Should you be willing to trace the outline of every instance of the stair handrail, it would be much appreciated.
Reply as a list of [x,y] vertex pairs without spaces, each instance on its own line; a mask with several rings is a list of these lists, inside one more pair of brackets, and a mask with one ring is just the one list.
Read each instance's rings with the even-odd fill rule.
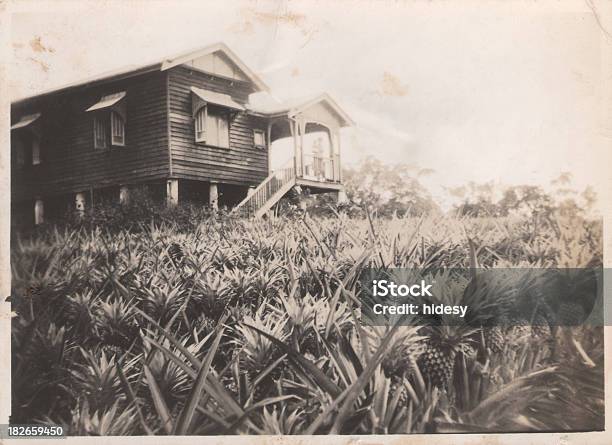
[[[250,205],[246,205],[252,201],[260,208],[274,195],[274,193],[284,185],[295,178],[295,172],[294,159],[292,156],[282,167],[271,172],[269,176],[261,183],[233,209],[233,212],[246,206],[250,210]],[[271,185],[274,178],[279,180],[275,191]],[[255,212],[258,209],[254,209]]]

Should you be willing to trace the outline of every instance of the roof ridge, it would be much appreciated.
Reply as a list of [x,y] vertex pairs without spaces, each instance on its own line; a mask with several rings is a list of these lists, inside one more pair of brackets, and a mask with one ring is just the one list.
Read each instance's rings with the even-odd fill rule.
[[153,61],[145,64],[133,64],[125,66],[72,82],[45,90],[39,93],[14,99],[10,104],[15,104],[27,101],[39,97],[57,93],[74,88],[82,87],[94,83],[109,81],[115,77],[119,79],[123,78],[130,77],[159,69],[162,71],[173,67],[182,63],[181,60],[187,57],[199,57],[219,51],[223,51],[229,58],[260,90],[268,90],[267,85],[222,41],[219,41],[208,45],[199,47],[190,51],[183,51],[168,57],[157,58]]

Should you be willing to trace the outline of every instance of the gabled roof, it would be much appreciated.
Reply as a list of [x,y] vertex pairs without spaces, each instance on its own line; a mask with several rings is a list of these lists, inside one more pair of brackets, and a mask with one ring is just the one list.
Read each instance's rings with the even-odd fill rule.
[[354,125],[354,121],[348,115],[333,99],[329,94],[324,93],[310,98],[293,99],[277,103],[263,103],[251,106],[250,110],[256,113],[268,116],[274,116],[287,115],[292,117],[319,103],[323,103],[333,110],[338,116],[341,122],[341,126],[350,126]]
[[17,99],[12,102],[14,104],[26,101],[35,98],[51,94],[96,84],[119,80],[132,77],[149,72],[158,71],[164,71],[192,60],[201,57],[217,52],[222,52],[254,85],[257,91],[268,91],[269,87],[252,70],[248,68],[228,46],[221,42],[214,44],[192,51],[169,57],[148,64],[140,65],[132,65],[75,82],[34,95]]
[[167,59],[162,62],[161,71],[163,71],[182,64],[194,59],[217,52],[221,52],[235,64],[245,76],[255,84],[258,91],[268,91],[269,87],[249,68],[242,62],[239,58],[227,45],[222,42],[219,42],[212,45]]

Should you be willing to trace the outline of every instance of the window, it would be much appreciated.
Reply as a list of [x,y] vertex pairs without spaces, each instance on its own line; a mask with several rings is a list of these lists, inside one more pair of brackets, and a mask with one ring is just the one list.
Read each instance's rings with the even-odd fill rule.
[[17,168],[22,168],[28,165],[36,166],[42,163],[40,140],[38,135],[31,132],[27,133],[23,133],[14,137],[14,153]]
[[112,145],[119,146],[125,146],[125,128],[123,119],[117,112],[111,111],[111,139]]
[[42,163],[40,141],[41,133],[40,120],[41,112],[33,114],[22,116],[20,120],[11,126],[11,131],[15,131],[12,135],[12,141],[14,148],[15,163],[18,168],[22,168],[28,165],[36,166]]
[[215,146],[229,148],[229,126],[227,116],[219,114],[208,114],[207,123],[208,143]]
[[25,164],[25,146],[21,136],[17,135],[14,139],[14,150],[15,160],[17,168],[24,168]]
[[94,118],[94,148],[99,149],[104,149],[108,148],[108,135],[109,133],[108,122],[103,115],[99,115]]
[[41,164],[40,147],[40,143],[38,137],[33,137],[32,140],[31,147],[32,165],[37,165]]
[[202,142],[202,143],[206,142],[206,119],[207,111],[205,106],[197,112],[195,120],[195,138],[196,142]]
[[126,108],[125,91],[104,96],[96,103],[88,108],[86,112],[93,112],[94,134],[94,149],[105,149],[111,146],[125,146]]
[[208,145],[226,148],[229,148],[229,123],[227,115],[221,112],[209,109],[208,105],[200,109],[196,114],[195,121],[195,134],[196,142],[205,143]]
[[230,120],[237,113],[245,111],[244,106],[233,100],[230,95],[206,90],[195,87],[191,87],[192,99],[192,115],[194,119],[195,141],[198,143],[203,143],[207,145],[226,148],[230,147],[230,137],[229,132]]
[[109,113],[101,113],[94,118],[94,148],[99,149],[104,149],[109,148],[109,141],[111,146],[125,146],[125,126],[123,118],[117,112],[112,111]]
[[265,135],[264,131],[260,130],[254,130],[254,143],[255,147],[260,148],[265,148]]

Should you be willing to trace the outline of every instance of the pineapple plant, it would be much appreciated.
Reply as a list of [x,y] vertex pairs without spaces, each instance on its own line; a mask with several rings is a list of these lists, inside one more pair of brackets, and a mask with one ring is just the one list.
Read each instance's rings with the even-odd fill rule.
[[181,266],[185,257],[184,249],[182,245],[174,241],[170,245],[168,248],[168,253],[174,265],[177,267]]
[[223,281],[227,283],[229,298],[235,301],[240,301],[240,304],[245,306],[258,307],[262,302],[259,294],[256,293],[254,289],[254,277],[257,271],[253,269],[243,269],[239,268],[231,269],[224,266],[222,276]]
[[418,365],[417,358],[422,352],[423,343],[419,342],[419,350],[413,350],[412,353],[406,355],[406,359],[401,368],[393,367],[384,371],[385,363],[383,360],[383,373],[390,376],[389,397],[397,397],[397,403],[398,407],[407,407],[409,400],[409,395],[405,385],[409,385],[408,378],[418,382],[424,380]]
[[[424,337],[418,335],[419,327],[409,326],[400,326],[396,332],[381,363],[382,368],[386,377],[393,379],[400,379],[405,375],[411,375],[415,359],[423,352],[423,343]],[[372,327],[367,331],[370,336],[370,350],[374,351],[379,348],[380,344],[386,333],[384,328],[380,327]]]
[[153,276],[151,283],[147,286],[141,286],[137,295],[136,294],[137,305],[145,311],[148,315],[164,324],[174,317],[181,307],[186,296],[185,291],[179,280],[173,281],[167,280],[160,276]]
[[114,301],[108,300],[99,303],[97,313],[96,325],[98,333],[103,345],[109,347],[109,351],[119,352],[123,350],[127,350],[133,343],[140,340],[140,327],[134,314],[132,303],[119,300]]
[[503,350],[505,342],[504,332],[500,326],[494,325],[496,326],[491,326],[483,327],[483,333],[486,347],[488,347],[492,352],[497,353],[501,352]]
[[57,412],[63,412],[69,409],[71,399],[73,395],[71,386],[65,383],[70,381],[76,345],[69,338],[65,328],[56,326],[53,322],[42,324],[40,320],[32,322],[26,322],[22,320],[14,329],[19,329],[19,335],[13,330],[12,345],[14,353],[12,361],[12,420],[21,422],[30,419],[39,417],[47,412],[51,403]]
[[32,281],[22,293],[23,298],[16,298],[17,307],[17,311],[25,315],[27,314],[31,317],[36,314],[54,317],[60,312],[65,299],[65,295],[62,291],[63,286],[60,280],[49,276],[45,276]]
[[525,318],[515,314],[511,314],[508,320],[506,333],[509,338],[509,342],[516,346],[517,343],[521,343],[531,336],[530,322]]
[[432,326],[424,328],[425,333],[428,334],[424,345],[424,349],[417,362],[423,376],[432,386],[448,390],[453,376],[456,354],[467,352],[471,342],[471,337],[475,330],[466,328],[465,326],[457,326],[443,325],[441,326]]
[[[153,378],[158,389],[169,409],[174,409],[180,401],[182,401],[189,390],[191,381],[187,373],[174,361],[166,354],[161,353],[153,347],[149,341],[145,341],[143,349],[143,354],[147,367],[147,372],[145,376],[147,387],[141,387],[143,394],[147,399],[151,399],[151,394],[149,388],[151,384],[149,378]],[[182,347],[194,355],[200,352],[204,344],[203,340],[195,344],[189,336],[178,340]],[[184,355],[166,339],[156,339],[160,344],[168,350],[176,357],[184,358]]]
[[[347,405],[353,413],[337,430],[349,434],[425,432],[457,426],[515,428],[536,412],[538,423],[567,430],[563,423],[580,424],[551,409],[573,403],[577,418],[596,411],[604,401],[593,382],[584,380],[586,356],[602,371],[601,334],[568,329],[567,335],[577,335],[585,355],[579,356],[570,343],[558,342],[560,361],[544,345],[553,323],[572,324],[584,318],[584,309],[563,294],[546,289],[545,295],[562,295],[558,321],[540,309],[543,297],[524,288],[517,289],[522,311],[511,297],[518,284],[493,273],[486,286],[478,279],[467,290],[469,278],[460,274],[442,278],[434,294],[445,300],[424,302],[469,305],[467,326],[442,326],[441,320],[421,320],[418,327],[400,327],[376,366],[367,367],[380,347],[385,328],[357,325],[350,310],[360,292],[357,278],[364,267],[406,267],[430,271],[443,267],[464,268],[477,258],[484,269],[555,266],[555,255],[568,245],[577,246],[584,261],[597,243],[585,251],[580,226],[575,233],[562,227],[563,239],[544,225],[539,234],[526,221],[433,219],[355,220],[344,218],[306,221],[312,230],[305,230],[303,221],[280,218],[263,222],[220,218],[207,219],[195,232],[182,232],[170,223],[114,234],[99,229],[40,235],[40,239],[17,241],[13,260],[14,316],[12,321],[14,414],[24,423],[40,420],[63,424],[76,434],[143,434],[149,424],[154,433],[164,433],[162,400],[173,423],[195,383],[193,376],[209,351],[215,352],[194,423],[202,434],[224,433],[230,424],[236,434],[304,434],[329,406],[337,388],[344,392],[368,368],[373,372],[357,397]],[[538,408],[506,409],[507,423],[490,423],[489,411],[478,405],[506,386],[522,388],[525,400],[535,394]],[[578,367],[572,379],[550,379],[549,386],[528,387],[529,375],[562,365]],[[296,355],[282,361],[280,347],[246,325],[253,325],[280,340],[322,372],[301,365]],[[213,331],[221,318],[228,327],[217,350],[210,347]],[[477,243],[472,259],[466,255],[465,234],[456,227],[463,223]],[[330,432],[341,406],[316,428],[317,433]],[[135,397],[126,389],[119,372],[124,374]],[[78,354],[75,338],[88,355]],[[486,326],[471,334],[468,326]],[[30,285],[32,298],[21,298]],[[588,389],[573,397],[574,388]],[[554,378],[557,371],[546,370],[546,375]],[[578,257],[566,249],[568,260]],[[341,279],[345,291],[336,293]],[[236,422],[242,412],[249,414]]]
[[300,337],[299,345],[300,351],[313,357],[318,357],[323,349],[319,344],[319,338],[317,332],[314,328],[310,328],[306,330],[304,335]]
[[87,324],[92,323],[94,318],[98,303],[98,298],[94,296],[92,289],[88,289],[84,292],[79,292],[73,295],[67,296],[66,303],[64,307],[64,312],[62,317],[66,324],[72,327],[77,327],[80,323]]
[[534,336],[539,338],[546,339],[551,336],[551,330],[549,322],[547,317],[539,312],[535,315],[532,326],[532,331]]
[[214,331],[216,326],[217,322],[204,313],[203,313],[198,316],[194,325],[195,325],[200,333],[204,336],[209,334]]
[[[241,370],[247,374],[248,381],[253,383],[265,369],[280,357],[280,351],[270,340],[249,327],[253,326],[283,341],[289,336],[286,328],[287,318],[282,318],[271,311],[266,311],[266,305],[262,305],[253,316],[245,316],[241,323],[235,328],[235,338],[232,343],[237,347],[236,352]],[[255,388],[251,388],[254,400],[259,400],[272,389],[274,380],[279,377],[280,371],[278,367],[272,372],[268,373]]]
[[261,434],[274,435],[281,435],[300,434],[304,427],[303,411],[299,409],[294,410],[290,412],[287,406],[283,406],[279,411],[275,404],[269,411],[267,407],[263,408],[260,420],[261,426],[258,432]]
[[121,403],[116,402],[107,409],[98,409],[91,412],[90,403],[86,400],[79,400],[75,409],[73,410],[71,418],[67,423],[60,420],[48,419],[53,423],[66,425],[64,430],[71,435],[82,436],[114,436],[134,434],[135,431],[139,431],[138,424],[138,418],[135,408],[122,408]]
[[229,285],[222,274],[215,270],[213,270],[203,276],[200,276],[195,284],[194,292],[191,297],[197,310],[200,310],[209,317],[215,319],[219,318],[223,312],[231,297]]
[[45,287],[43,283],[35,283],[27,287],[25,293],[26,298],[35,299],[41,298],[45,290]]
[[562,326],[578,326],[582,324],[586,318],[586,314],[583,307],[580,303],[571,301],[565,301],[560,304],[558,309],[557,316],[558,324]]
[[[108,354],[102,349],[98,350],[94,349],[90,351],[80,348],[80,351],[83,358],[83,363],[79,364],[72,372],[76,392],[87,398],[91,406],[98,408],[107,408],[117,401],[126,401],[126,396],[123,390],[117,367],[118,356],[112,354]],[[135,358],[123,366],[123,371],[125,375],[130,375],[136,363]]]
[[322,300],[316,301],[310,294],[306,294],[303,298],[296,298],[295,291],[285,297],[284,292],[279,292],[278,297],[282,305],[280,308],[270,307],[280,317],[288,317],[288,327],[291,331],[291,338],[293,345],[302,352],[307,352],[316,356],[319,349],[318,344],[318,337],[315,322],[315,317],[321,305]]

